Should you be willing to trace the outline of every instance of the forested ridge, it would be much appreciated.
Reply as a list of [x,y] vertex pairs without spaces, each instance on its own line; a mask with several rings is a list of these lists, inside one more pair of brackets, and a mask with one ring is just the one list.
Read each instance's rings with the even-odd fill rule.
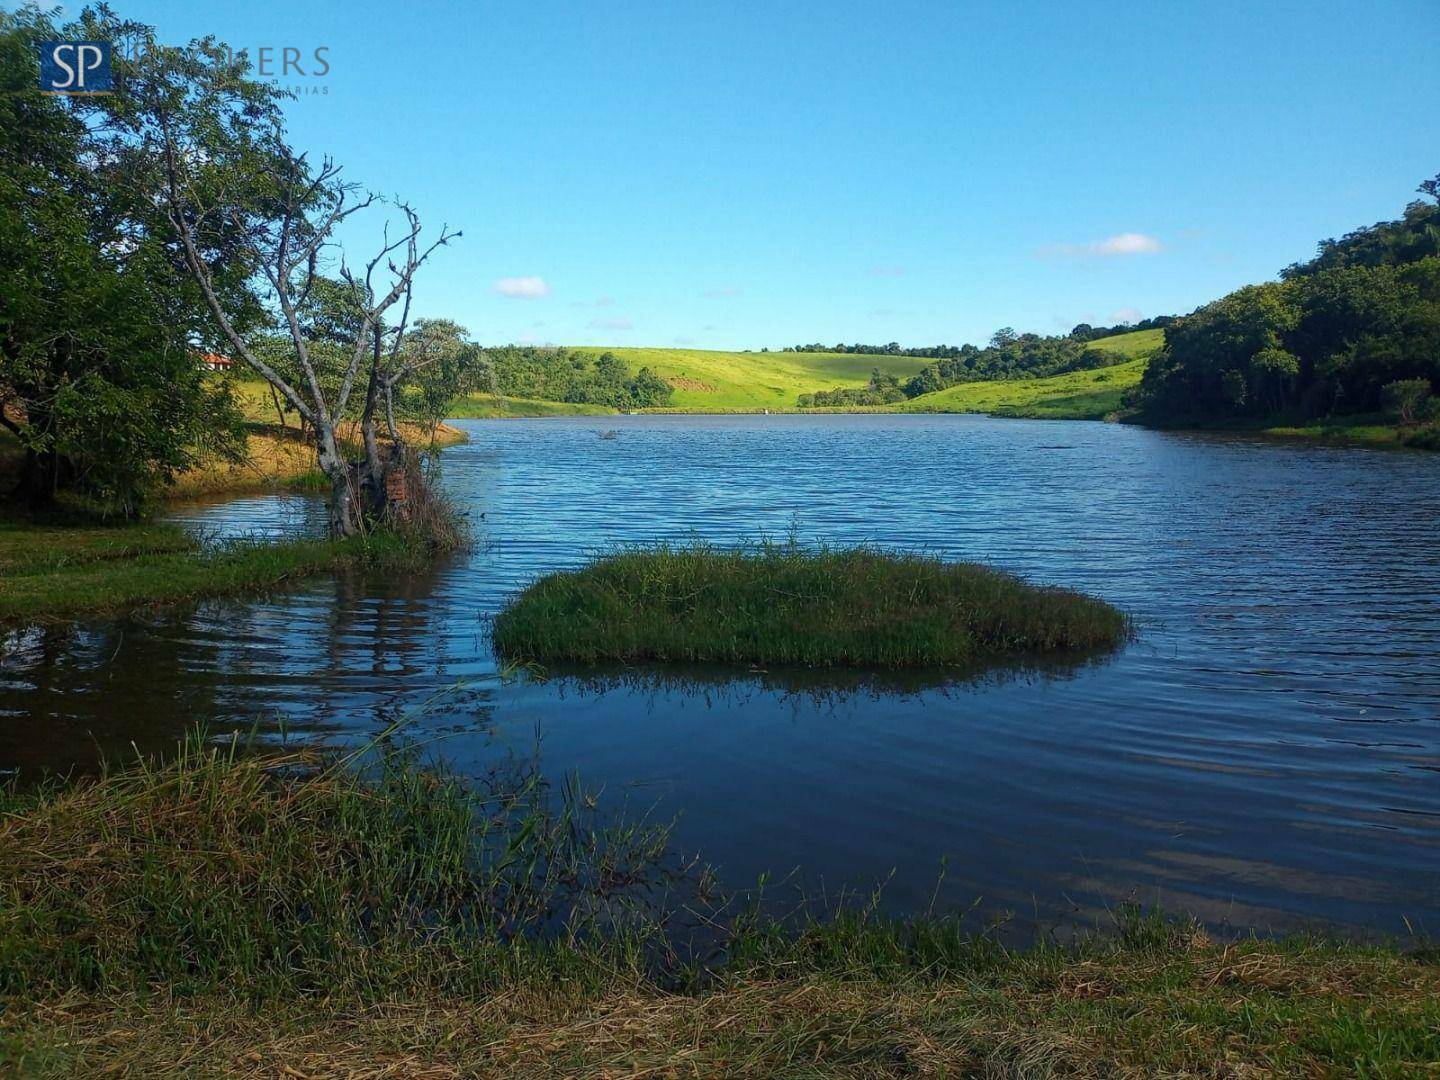
[[1412,202],[1398,219],[1378,223],[1320,243],[1314,259],[1286,267],[1279,280],[1243,287],[1165,327],[1165,346],[1157,352],[1128,404],[1146,422],[1171,424],[1290,419],[1301,421],[1381,413],[1411,431],[1408,442],[1433,444],[1440,408],[1432,390],[1440,383],[1440,178],[1439,174],[1418,187],[1423,198]]

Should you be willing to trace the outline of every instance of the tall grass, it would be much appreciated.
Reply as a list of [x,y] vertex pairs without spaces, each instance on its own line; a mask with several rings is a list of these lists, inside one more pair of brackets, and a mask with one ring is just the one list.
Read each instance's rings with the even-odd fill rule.
[[465,785],[399,751],[341,758],[191,742],[168,765],[146,762],[90,780],[0,799],[0,1075],[468,1076],[472,1075],[1017,1076],[1427,1075],[1440,1055],[1440,967],[1427,955],[1298,938],[1214,942],[1192,922],[1121,910],[1113,934],[1013,951],[949,915],[890,921],[866,904],[825,918],[777,921],[752,908],[732,917],[702,915],[718,944],[703,967],[680,960],[669,895],[690,895],[664,867],[665,828],[600,819],[574,783],[553,792],[530,772]]
[[796,544],[764,541],[731,550],[700,543],[623,550],[603,557],[581,569],[544,576],[521,593],[495,619],[493,632],[496,649],[507,658],[530,661],[640,661],[730,662],[886,668],[971,665],[980,661],[1115,648],[1132,632],[1128,617],[1105,602],[1070,590],[1029,585],[1016,576],[977,564],[949,563],[926,555],[890,553],[868,547],[807,549]]
[[162,986],[174,994],[240,990],[250,996],[346,992],[365,994],[486,992],[541,965],[547,978],[571,966],[637,974],[660,924],[655,915],[676,869],[665,864],[669,831],[660,825],[601,822],[575,783],[553,794],[534,772],[504,772],[470,785],[419,767],[411,755],[394,751],[340,759],[311,752],[247,754],[236,739],[216,746],[195,737],[168,764],[146,761],[99,778],[12,797],[0,831],[0,994],[50,995],[73,990],[120,992]]

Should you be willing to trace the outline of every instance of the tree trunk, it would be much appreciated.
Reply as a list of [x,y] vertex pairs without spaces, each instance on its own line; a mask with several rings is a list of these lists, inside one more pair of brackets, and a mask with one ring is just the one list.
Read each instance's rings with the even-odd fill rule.
[[[360,424],[364,458],[361,465],[362,483],[368,506],[373,513],[378,513],[383,509],[385,498],[385,463],[381,458],[376,431],[375,415],[379,394],[379,380],[377,372],[372,365]],[[379,349],[377,337],[377,355]]]
[[273,384],[267,382],[267,386],[269,390],[273,406],[275,408],[279,423],[282,430],[288,427],[286,416],[278,394]]
[[60,458],[54,451],[42,452],[27,448],[20,478],[16,493],[23,502],[34,508],[45,508],[54,505],[59,488]]
[[322,421],[317,418],[315,425],[318,464],[331,483],[329,510],[329,531],[333,538],[345,538],[355,535],[360,531],[354,501],[349,466],[339,448],[333,425],[330,421]]

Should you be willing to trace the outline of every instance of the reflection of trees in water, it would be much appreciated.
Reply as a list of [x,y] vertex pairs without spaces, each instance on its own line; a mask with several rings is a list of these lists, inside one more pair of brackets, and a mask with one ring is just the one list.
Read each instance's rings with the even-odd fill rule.
[[217,680],[204,663],[197,663],[197,642],[190,616],[152,613],[93,623],[75,623],[31,628],[9,634],[0,663],[0,715],[0,769],[18,769],[23,777],[34,778],[45,772],[92,771],[101,760],[122,760],[138,752],[150,754],[169,750],[186,731],[216,716]]
[[92,771],[101,760],[125,760],[136,753],[166,755],[186,733],[199,725],[216,734],[255,728],[261,736],[347,741],[368,736],[425,702],[415,726],[424,731],[471,730],[488,723],[493,685],[462,685],[446,643],[447,615],[438,609],[433,596],[444,566],[395,577],[352,572],[307,581],[275,601],[214,600],[184,608],[155,609],[114,619],[7,631],[0,640],[0,770],[20,769],[26,777],[46,771]]

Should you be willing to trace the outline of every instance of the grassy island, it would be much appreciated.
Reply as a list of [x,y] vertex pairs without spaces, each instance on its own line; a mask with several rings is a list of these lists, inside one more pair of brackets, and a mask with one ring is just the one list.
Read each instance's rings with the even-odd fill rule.
[[1213,940],[1196,923],[1131,912],[1075,944],[1011,949],[957,917],[888,921],[867,910],[775,923],[753,912],[715,911],[713,961],[684,960],[670,947],[674,924],[625,903],[627,887],[645,883],[667,839],[663,828],[590,820],[587,797],[547,798],[533,779],[477,789],[395,757],[354,765],[304,754],[246,752],[195,740],[177,757],[23,794],[0,790],[0,1075],[347,1076],[716,1075],[1417,1076],[1440,1060],[1440,968],[1429,953],[1300,938]]
[[1130,623],[1123,613],[1100,600],[1069,590],[1030,585],[1013,575],[987,567],[868,548],[832,549],[763,542],[731,551],[701,544],[627,550],[604,556],[584,568],[543,577],[524,590],[495,618],[494,641],[501,655],[521,661],[664,661],[877,667],[965,666],[988,661],[1117,647],[1130,635]]

